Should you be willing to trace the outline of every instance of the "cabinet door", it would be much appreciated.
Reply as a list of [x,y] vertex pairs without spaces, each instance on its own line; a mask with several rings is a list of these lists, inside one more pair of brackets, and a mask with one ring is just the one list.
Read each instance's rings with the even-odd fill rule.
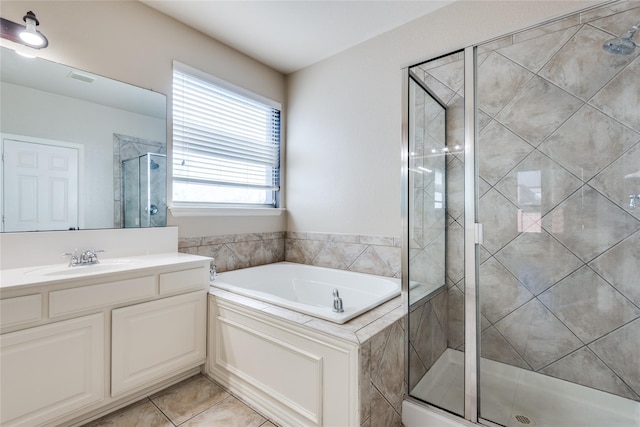
[[206,348],[206,292],[197,292],[112,310],[112,384],[111,395],[116,396],[143,386],[149,385],[155,380],[204,363]]
[[104,315],[97,314],[5,334],[0,337],[1,376],[0,405],[1,409],[0,422],[1,426],[37,426],[61,416],[104,399]]

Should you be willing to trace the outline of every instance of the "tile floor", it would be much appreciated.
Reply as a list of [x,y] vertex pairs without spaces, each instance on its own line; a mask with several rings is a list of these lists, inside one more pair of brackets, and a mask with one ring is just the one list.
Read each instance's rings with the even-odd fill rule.
[[266,418],[226,391],[219,385],[205,376],[198,374],[174,385],[151,396],[87,424],[83,427],[144,427],[167,427],[182,426],[186,427],[205,426],[244,427],[276,427],[276,424]]

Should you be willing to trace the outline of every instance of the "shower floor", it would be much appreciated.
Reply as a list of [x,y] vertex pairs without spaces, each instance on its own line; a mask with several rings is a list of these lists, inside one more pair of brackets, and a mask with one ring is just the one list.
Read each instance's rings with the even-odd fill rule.
[[[586,387],[486,359],[481,359],[480,417],[507,427],[538,427],[600,427],[604,426],[629,427],[638,427],[640,418],[640,403]],[[409,394],[414,397],[462,416],[464,405],[464,353],[451,349],[447,349]]]

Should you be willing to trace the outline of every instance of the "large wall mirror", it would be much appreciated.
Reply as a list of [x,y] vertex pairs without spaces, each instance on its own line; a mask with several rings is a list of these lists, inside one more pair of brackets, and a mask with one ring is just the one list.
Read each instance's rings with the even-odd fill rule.
[[3,158],[0,175],[2,227],[3,232],[166,226],[166,95],[86,72],[61,64],[37,58],[26,58],[3,46],[0,50],[0,133]]

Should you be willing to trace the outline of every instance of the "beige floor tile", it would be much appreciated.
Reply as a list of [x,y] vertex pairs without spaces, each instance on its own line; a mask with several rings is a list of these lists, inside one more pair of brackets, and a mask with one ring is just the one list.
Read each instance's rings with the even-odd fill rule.
[[111,414],[96,420],[85,425],[85,427],[121,427],[125,426],[148,427],[173,427],[173,425],[147,398],[141,401],[128,406]]
[[218,426],[233,427],[257,427],[262,425],[267,420],[261,416],[236,398],[231,396],[181,425],[181,427],[193,427]]
[[229,396],[219,385],[201,375],[197,375],[179,383],[150,397],[151,401],[176,425],[180,424],[201,413]]

